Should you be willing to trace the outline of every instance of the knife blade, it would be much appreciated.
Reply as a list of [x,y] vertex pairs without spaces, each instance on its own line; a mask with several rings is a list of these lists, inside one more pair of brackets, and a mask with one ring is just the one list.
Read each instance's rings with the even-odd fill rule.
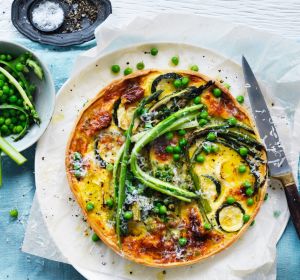
[[285,192],[291,216],[300,240],[300,197],[292,172],[292,170],[287,160],[277,132],[266,103],[257,81],[244,55],[242,58],[242,64],[245,81],[245,83],[257,129],[266,147],[268,162],[270,176],[281,181],[284,187]]

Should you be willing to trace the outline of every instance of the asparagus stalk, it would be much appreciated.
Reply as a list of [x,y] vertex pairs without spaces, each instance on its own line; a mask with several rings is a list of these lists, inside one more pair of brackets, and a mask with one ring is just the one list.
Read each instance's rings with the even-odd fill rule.
[[156,189],[158,186],[161,190],[166,191],[171,195],[180,198],[184,197],[189,199],[198,197],[195,193],[187,191],[181,188],[155,178],[143,171],[141,169],[138,165],[137,162],[138,155],[143,148],[145,146],[156,138],[171,130],[175,127],[179,126],[188,121],[194,118],[197,113],[202,107],[204,105],[195,105],[181,110],[173,114],[166,119],[161,122],[141,138],[135,145],[132,150],[130,162],[131,166],[131,170],[138,179],[143,180],[143,183],[150,187],[156,186]]
[[39,124],[40,122],[40,120],[37,112],[34,107],[34,106],[29,99],[25,91],[24,90],[15,78],[7,71],[2,67],[0,65],[0,72],[7,77],[10,82],[16,87],[22,97],[24,101],[24,103],[28,110],[30,110],[30,112],[32,116],[35,123]]
[[27,159],[21,154],[8,142],[2,137],[0,135],[0,150],[1,150],[6,154],[19,165],[20,165],[27,161]]

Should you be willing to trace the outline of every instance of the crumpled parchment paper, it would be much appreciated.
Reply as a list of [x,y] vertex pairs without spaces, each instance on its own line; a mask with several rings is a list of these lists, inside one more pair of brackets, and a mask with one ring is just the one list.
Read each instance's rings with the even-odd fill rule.
[[[59,261],[69,262],[85,276],[90,279],[111,279],[112,277],[130,279],[205,279],[276,279],[276,244],[283,231],[289,216],[283,192],[275,181],[268,190],[269,198],[263,205],[256,219],[256,223],[244,234],[242,238],[226,250],[207,260],[196,265],[166,270],[166,274],[160,269],[148,268],[122,259],[101,243],[94,244],[84,233],[90,234],[90,229],[81,219],[81,213],[67,185],[62,164],[66,138],[73,125],[77,113],[71,111],[80,110],[82,104],[89,98],[96,94],[100,88],[114,78],[107,70],[113,62],[111,58],[100,60],[103,64],[93,72],[89,64],[101,55],[135,44],[158,42],[182,42],[209,49],[239,63],[242,54],[245,55],[260,80],[268,105],[275,104],[269,107],[296,177],[300,147],[297,143],[300,131],[292,128],[299,123],[300,53],[300,46],[293,42],[264,32],[214,19],[190,15],[161,14],[153,18],[136,18],[127,25],[118,25],[118,20],[112,16],[96,30],[97,47],[78,57],[71,79],[61,90],[62,94],[58,98],[54,116],[51,125],[38,145],[36,159],[37,197],[34,201],[22,249],[28,253]],[[218,67],[225,67],[232,62],[223,59],[219,65],[212,61],[212,69],[199,63],[201,72],[212,74]],[[134,60],[133,54],[124,52],[122,56],[114,59],[124,65],[126,59]],[[231,81],[233,94],[240,95],[240,81]],[[149,60],[145,65],[155,65],[168,68],[168,61],[156,63]],[[62,152],[60,157],[51,157],[59,148]],[[169,60],[172,54],[165,49],[161,52],[170,55],[164,59]],[[46,152],[44,162],[38,158]],[[177,68],[186,69],[189,62]],[[184,56],[185,48],[177,50]],[[86,67],[90,69],[86,72],[80,72]],[[85,85],[75,82],[86,81]],[[196,57],[190,57],[190,62]],[[38,211],[41,205],[42,213]],[[72,77],[76,77],[73,84]],[[77,230],[72,230],[75,225]]]

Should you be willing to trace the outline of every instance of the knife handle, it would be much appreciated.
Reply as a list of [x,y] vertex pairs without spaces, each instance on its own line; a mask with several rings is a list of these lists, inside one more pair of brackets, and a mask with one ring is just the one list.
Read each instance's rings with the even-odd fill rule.
[[300,198],[298,190],[292,175],[290,175],[292,180],[287,180],[286,181],[287,177],[283,178],[278,178],[282,183],[284,187],[285,192],[288,205],[292,220],[299,238],[300,240]]

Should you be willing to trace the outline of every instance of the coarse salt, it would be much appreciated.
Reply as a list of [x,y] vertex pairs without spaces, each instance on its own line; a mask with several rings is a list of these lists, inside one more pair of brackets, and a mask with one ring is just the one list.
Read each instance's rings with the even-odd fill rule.
[[64,12],[61,6],[57,3],[55,3],[51,1],[45,1],[41,3],[38,6],[32,10],[32,21],[36,26],[39,29],[45,31],[52,31],[56,29],[63,23],[64,19]]

